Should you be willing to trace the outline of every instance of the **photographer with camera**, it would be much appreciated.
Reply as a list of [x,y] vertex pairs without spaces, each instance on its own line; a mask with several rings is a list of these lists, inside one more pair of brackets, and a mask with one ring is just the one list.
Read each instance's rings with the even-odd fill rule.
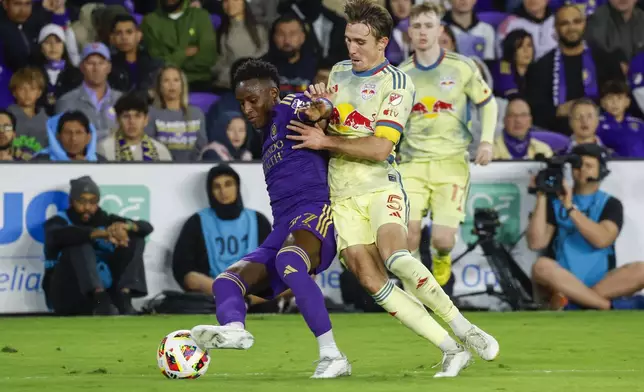
[[[578,309],[583,308],[606,310],[611,309],[644,309],[644,297],[632,295],[644,287],[644,263],[633,263],[615,269],[615,242],[623,224],[623,207],[618,199],[600,190],[600,183],[610,172],[607,167],[607,154],[605,149],[595,144],[581,144],[574,147],[570,156],[556,158],[549,161],[548,168],[541,171],[532,180],[531,186],[537,193],[536,207],[531,216],[527,232],[528,246],[533,250],[547,250],[544,256],[538,258],[532,269],[532,279],[535,286],[535,297],[550,298],[550,308]],[[564,180],[563,170],[565,161],[572,165],[573,189]]]

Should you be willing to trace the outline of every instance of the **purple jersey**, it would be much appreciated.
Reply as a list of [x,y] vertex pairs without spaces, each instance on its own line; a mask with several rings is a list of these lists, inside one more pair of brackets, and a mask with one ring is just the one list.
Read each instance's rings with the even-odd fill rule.
[[289,95],[274,107],[270,125],[264,131],[264,139],[262,157],[264,174],[271,203],[275,226],[281,223],[295,209],[314,203],[329,203],[329,190],[327,177],[328,153],[306,149],[295,150],[291,147],[300,142],[287,139],[286,134],[297,134],[285,128],[293,120],[299,120],[297,116],[297,109],[311,101],[305,95],[297,93]]

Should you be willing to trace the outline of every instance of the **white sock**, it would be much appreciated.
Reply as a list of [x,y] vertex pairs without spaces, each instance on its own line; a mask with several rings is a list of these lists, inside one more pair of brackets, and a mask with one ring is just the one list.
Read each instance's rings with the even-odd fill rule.
[[457,351],[461,349],[457,342],[450,336],[449,335],[445,337],[445,339],[439,344],[439,348],[444,352],[450,352]]
[[332,330],[329,331],[321,335],[316,338],[318,342],[319,346],[319,352],[320,358],[337,358],[342,356],[335,342]]
[[245,329],[245,327],[243,323],[239,322],[230,322],[232,323],[225,324],[225,326],[233,328],[241,329]]
[[457,337],[464,337],[466,333],[472,328],[472,324],[459,312],[457,316],[453,320],[448,323],[450,327]]

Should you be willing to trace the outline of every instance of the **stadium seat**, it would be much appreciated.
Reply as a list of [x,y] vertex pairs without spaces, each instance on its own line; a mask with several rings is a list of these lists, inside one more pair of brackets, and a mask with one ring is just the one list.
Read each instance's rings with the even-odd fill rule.
[[549,131],[532,131],[531,136],[549,145],[555,154],[562,152],[568,147],[570,143],[570,139],[564,135],[557,133]]
[[219,96],[211,93],[189,93],[189,104],[199,107],[204,113],[208,112],[208,111],[213,104],[219,100]]
[[136,21],[139,26],[142,22],[143,16],[142,14],[134,13],[132,15]]
[[480,21],[490,24],[496,31],[498,27],[509,14],[507,13],[495,11],[491,11],[489,12],[483,12],[477,13],[477,17],[478,17]]
[[215,30],[217,30],[219,27],[221,23],[221,18],[219,15],[215,14],[211,14],[210,16],[211,22]]

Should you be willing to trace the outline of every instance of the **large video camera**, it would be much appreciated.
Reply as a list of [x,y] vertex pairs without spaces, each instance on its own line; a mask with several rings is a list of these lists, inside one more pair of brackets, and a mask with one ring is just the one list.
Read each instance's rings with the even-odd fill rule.
[[474,226],[472,231],[475,235],[487,238],[492,237],[496,234],[497,230],[501,225],[498,213],[495,209],[491,208],[476,208],[474,212]]
[[545,162],[547,167],[537,173],[535,181],[535,187],[527,189],[531,195],[540,192],[553,195],[563,193],[564,170],[565,164],[569,163],[572,168],[581,168],[581,156],[572,154],[566,155],[554,156],[548,159],[542,154],[538,154],[534,157],[536,161]]

